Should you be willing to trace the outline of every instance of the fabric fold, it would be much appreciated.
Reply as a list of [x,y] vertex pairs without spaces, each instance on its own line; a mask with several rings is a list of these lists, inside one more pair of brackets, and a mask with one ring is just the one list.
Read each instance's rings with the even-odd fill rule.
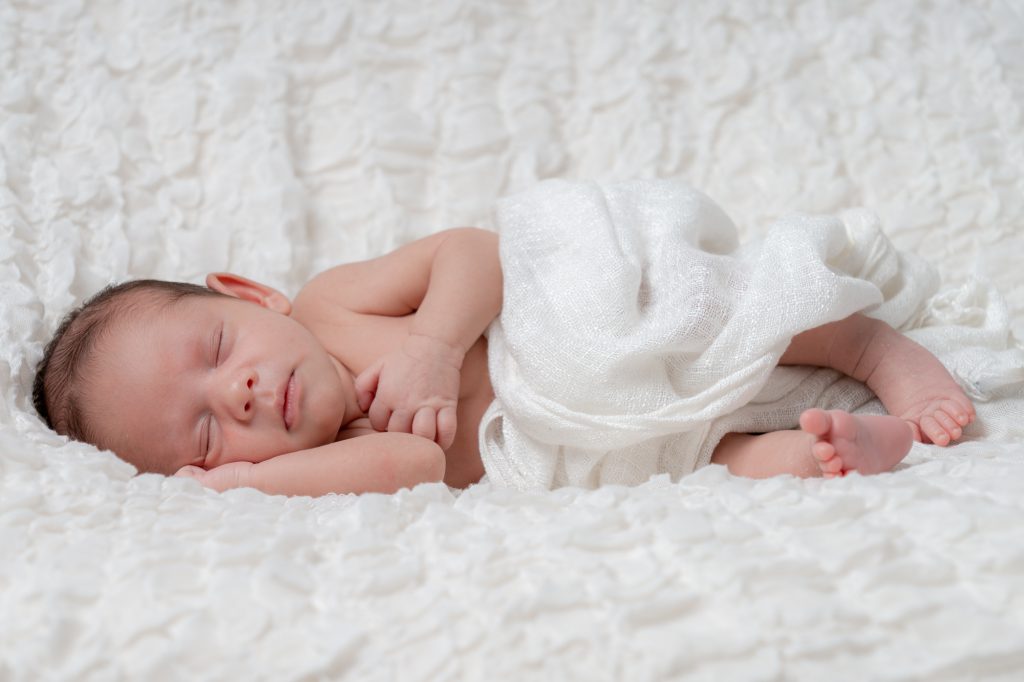
[[902,329],[913,324],[938,286],[938,276],[922,259],[895,250],[869,211],[852,210],[835,217],[795,215],[776,221],[762,239],[740,246],[735,225],[712,200],[692,188],[674,181],[642,180],[617,184],[549,180],[498,203],[497,212],[505,286],[503,311],[488,330],[490,374],[496,397],[480,424],[481,455],[491,481],[519,489],[641,483],[657,472],[679,477],[707,463],[718,440],[730,430],[755,432],[794,427],[801,411],[811,406],[862,410],[874,397],[865,387],[830,370],[776,366],[793,335],[860,311]]

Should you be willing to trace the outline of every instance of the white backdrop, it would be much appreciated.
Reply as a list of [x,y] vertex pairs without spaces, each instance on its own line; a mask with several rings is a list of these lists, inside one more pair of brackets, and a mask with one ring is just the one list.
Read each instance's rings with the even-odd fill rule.
[[414,238],[456,225],[491,226],[494,200],[545,178],[679,177],[705,190],[751,235],[788,212],[831,212],[859,204],[876,210],[896,244],[930,258],[950,287],[976,275],[992,279],[1008,299],[1018,336],[1024,336],[1024,40],[1024,13],[1018,1],[523,2],[158,2],[40,0],[0,4],[0,612],[0,678],[196,678],[507,679],[821,679],[1010,678],[1024,666],[1023,438],[993,442],[982,437],[947,451],[920,446],[894,475],[833,481],[741,481],[712,466],[677,485],[658,480],[639,488],[523,495],[478,486],[458,497],[434,485],[390,497],[283,499],[240,490],[219,497],[188,481],[141,476],[109,454],[66,443],[43,429],[30,406],[30,382],[43,344],[67,309],[110,281],[143,275],[197,281],[209,270],[230,268],[294,293],[310,274],[330,265],[376,255]]

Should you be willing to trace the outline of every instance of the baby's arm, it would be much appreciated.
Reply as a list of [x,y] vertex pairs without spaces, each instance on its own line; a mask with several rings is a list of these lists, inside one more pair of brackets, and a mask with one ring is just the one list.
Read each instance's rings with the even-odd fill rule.
[[449,231],[451,235],[436,251],[430,267],[429,284],[410,327],[410,335],[419,335],[440,341],[464,354],[474,344],[501,309],[503,283],[498,251],[498,234],[475,228],[463,228]]
[[383,357],[360,374],[355,383],[361,410],[367,411],[372,426],[379,431],[414,433],[436,441],[445,449],[454,441],[462,359],[502,308],[502,281],[497,234],[472,227],[446,230],[411,243],[381,257],[330,269],[310,282],[296,303],[319,301],[326,308],[337,305],[355,314],[402,317],[411,315],[409,334],[401,348]]
[[231,488],[253,487],[269,494],[315,496],[331,493],[360,493],[369,492],[392,493],[402,488],[411,488],[419,483],[442,481],[445,468],[444,454],[438,445],[426,439],[408,434],[375,432],[369,435],[331,443],[321,447],[280,455],[258,463],[234,462],[205,471],[196,467],[187,467],[177,474],[195,478],[208,487],[221,491]]
[[456,400],[446,406],[434,397],[448,391],[457,395],[463,357],[501,310],[503,280],[499,258],[497,234],[474,228],[452,230],[450,237],[438,247],[431,262],[427,289],[409,327],[409,335],[400,353],[387,356],[358,377],[356,383],[360,407],[366,411],[374,428],[382,431],[415,433],[435,440],[444,448],[450,447],[457,435]]

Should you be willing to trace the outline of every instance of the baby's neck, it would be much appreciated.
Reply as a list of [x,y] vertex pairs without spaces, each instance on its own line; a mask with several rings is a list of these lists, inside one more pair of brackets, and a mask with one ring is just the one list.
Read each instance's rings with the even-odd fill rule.
[[335,368],[342,383],[344,395],[342,429],[353,420],[368,416],[359,409],[359,406],[355,386],[355,374],[338,359],[331,355],[330,359]]

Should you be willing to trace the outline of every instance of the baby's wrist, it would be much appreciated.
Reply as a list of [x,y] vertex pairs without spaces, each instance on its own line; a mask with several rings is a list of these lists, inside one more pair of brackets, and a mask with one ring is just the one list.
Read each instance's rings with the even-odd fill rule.
[[207,470],[200,480],[204,486],[212,488],[220,492],[236,488],[257,487],[252,482],[253,462],[241,461],[226,464]]
[[419,359],[429,356],[440,359],[446,364],[451,365],[457,369],[461,369],[465,354],[465,349],[438,338],[424,334],[412,333],[406,338],[403,348],[410,356]]
[[235,478],[233,487],[237,488],[254,487],[252,477],[254,470],[254,463],[250,462],[238,462],[238,466],[234,472]]

